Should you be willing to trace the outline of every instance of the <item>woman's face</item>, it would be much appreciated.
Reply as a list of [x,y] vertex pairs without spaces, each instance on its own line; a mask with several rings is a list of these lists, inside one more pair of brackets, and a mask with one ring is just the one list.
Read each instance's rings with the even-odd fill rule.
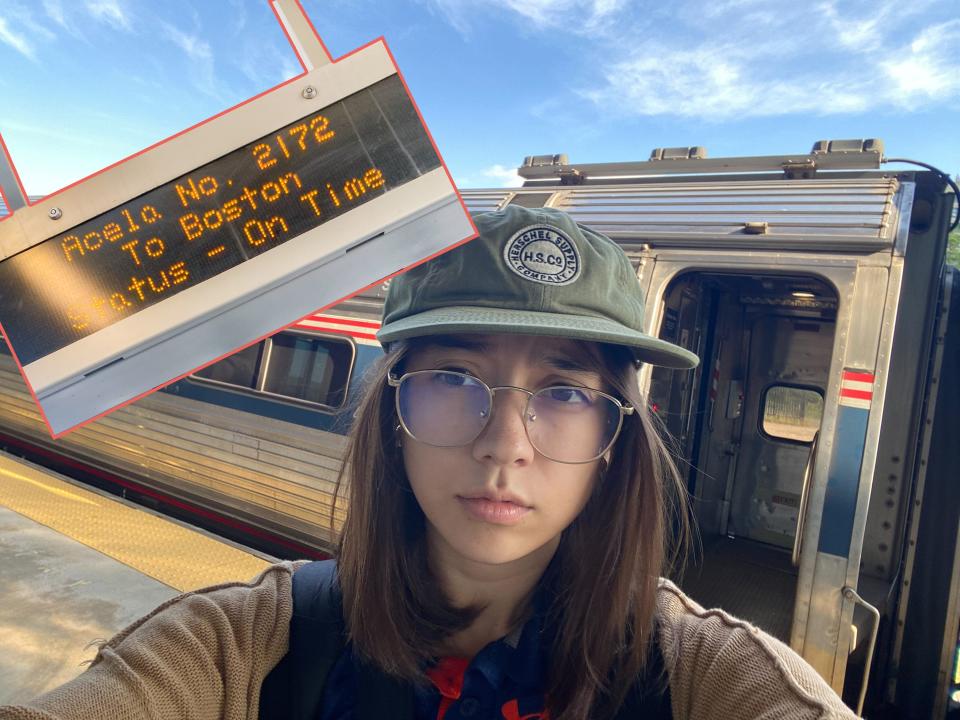
[[[423,444],[404,434],[402,440],[404,463],[411,487],[426,517],[430,552],[475,563],[499,565],[542,554],[548,561],[557,546],[561,532],[571,524],[589,499],[598,473],[599,459],[585,464],[561,464],[539,454],[529,441],[522,417],[528,396],[521,392],[497,390],[491,418],[475,441],[462,447],[439,448]],[[514,335],[466,335],[447,338],[411,352],[404,366],[404,372],[433,369],[456,370],[477,377],[491,387],[512,386],[534,391],[554,385],[575,385],[604,390],[600,374],[573,340]]]

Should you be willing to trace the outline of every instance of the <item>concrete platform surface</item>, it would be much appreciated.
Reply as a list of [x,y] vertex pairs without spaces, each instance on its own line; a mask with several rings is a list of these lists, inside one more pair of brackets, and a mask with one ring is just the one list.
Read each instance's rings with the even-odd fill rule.
[[97,649],[89,644],[98,639],[105,639],[178,592],[174,589],[40,524],[0,507],[0,705],[27,700],[74,677],[84,669],[83,661],[93,659]]
[[0,705],[26,701],[75,677],[96,654],[94,642],[106,639],[174,595],[187,590],[228,581],[250,579],[269,564],[269,558],[101,492],[95,491],[25,461],[0,454]]

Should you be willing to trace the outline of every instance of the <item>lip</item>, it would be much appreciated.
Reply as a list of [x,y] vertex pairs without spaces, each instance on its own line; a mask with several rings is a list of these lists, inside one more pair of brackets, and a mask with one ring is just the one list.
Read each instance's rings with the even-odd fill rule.
[[479,521],[500,525],[514,525],[518,523],[533,509],[511,498],[492,498],[484,495],[475,497],[457,496],[458,501],[470,516]]

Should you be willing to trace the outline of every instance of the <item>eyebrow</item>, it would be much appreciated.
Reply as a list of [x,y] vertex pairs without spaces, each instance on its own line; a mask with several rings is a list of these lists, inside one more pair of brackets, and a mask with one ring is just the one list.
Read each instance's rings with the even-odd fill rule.
[[549,355],[540,359],[544,364],[551,367],[556,370],[562,371],[586,373],[596,373],[595,369],[584,362],[575,359],[566,355]]

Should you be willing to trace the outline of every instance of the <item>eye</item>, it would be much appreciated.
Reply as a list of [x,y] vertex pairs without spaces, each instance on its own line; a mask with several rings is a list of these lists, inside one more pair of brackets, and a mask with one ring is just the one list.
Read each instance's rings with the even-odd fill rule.
[[455,387],[475,387],[479,385],[479,381],[467,374],[465,370],[449,368],[445,368],[433,372],[431,379],[433,382],[444,386]]
[[538,393],[547,399],[559,403],[572,405],[577,404],[590,404],[591,398],[588,390],[574,387],[562,386],[545,388]]

